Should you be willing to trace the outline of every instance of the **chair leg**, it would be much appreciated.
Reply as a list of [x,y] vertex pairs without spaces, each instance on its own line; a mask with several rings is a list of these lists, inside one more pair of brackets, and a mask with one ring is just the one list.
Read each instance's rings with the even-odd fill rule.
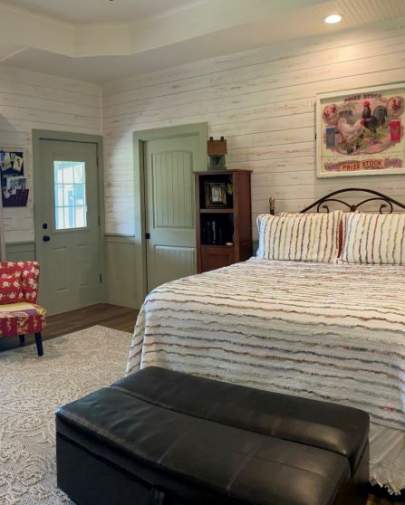
[[37,353],[39,357],[43,356],[44,352],[43,351],[42,336],[40,332],[36,333],[35,334],[35,339],[37,351]]
[[19,335],[20,346],[24,346],[25,344],[25,335],[23,334],[21,335]]

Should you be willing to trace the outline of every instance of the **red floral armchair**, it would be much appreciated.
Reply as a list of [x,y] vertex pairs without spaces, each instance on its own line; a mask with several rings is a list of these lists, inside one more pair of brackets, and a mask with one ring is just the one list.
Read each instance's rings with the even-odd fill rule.
[[38,356],[43,356],[42,334],[41,333],[45,326],[45,320],[46,312],[44,308],[36,304],[38,293],[39,271],[39,263],[34,261],[27,261],[25,262],[0,262],[0,337],[19,337],[21,346],[25,344],[25,334],[34,334]]

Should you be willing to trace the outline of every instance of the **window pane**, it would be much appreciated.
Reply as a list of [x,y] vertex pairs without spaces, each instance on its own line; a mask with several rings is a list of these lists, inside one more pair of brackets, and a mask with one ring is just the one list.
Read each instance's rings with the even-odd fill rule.
[[55,223],[56,229],[63,229],[64,227],[63,208],[58,207],[58,208],[55,209]]
[[59,161],[54,161],[54,204],[55,226],[57,230],[61,230],[87,227],[86,179],[85,166],[85,162]]
[[73,166],[71,163],[68,165],[64,166],[63,171],[63,183],[73,183],[74,181],[74,173]]
[[75,209],[76,213],[75,217],[76,223],[76,227],[81,227],[85,226],[86,219],[85,212],[85,208],[83,207],[76,207]]
[[84,206],[85,202],[84,185],[80,184],[75,184],[74,187],[74,201],[76,206]]
[[74,182],[77,184],[82,184],[85,182],[84,179],[85,174],[84,169],[84,164],[76,164],[74,167]]
[[55,183],[63,183],[63,167],[59,166],[57,167],[55,167],[55,173],[54,175],[55,179]]
[[74,204],[73,184],[63,184],[63,194],[64,196],[62,205],[67,206],[73,206]]
[[58,207],[63,206],[64,199],[63,196],[63,185],[61,184],[56,184],[55,187],[55,206]]
[[71,228],[75,228],[75,226],[73,214],[74,209],[71,207],[64,207],[64,228],[66,229]]

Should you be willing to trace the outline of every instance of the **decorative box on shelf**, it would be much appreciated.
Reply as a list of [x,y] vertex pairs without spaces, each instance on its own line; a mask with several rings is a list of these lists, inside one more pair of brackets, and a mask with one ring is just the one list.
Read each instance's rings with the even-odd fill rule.
[[214,171],[195,172],[196,182],[196,227],[197,267],[199,273],[230,265],[230,264],[248,259],[252,254],[251,198],[251,170],[224,170]]

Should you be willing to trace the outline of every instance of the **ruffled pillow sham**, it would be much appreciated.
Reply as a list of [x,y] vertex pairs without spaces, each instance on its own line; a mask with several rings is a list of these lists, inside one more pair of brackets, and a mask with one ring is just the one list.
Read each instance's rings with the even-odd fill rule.
[[259,236],[259,245],[257,256],[265,259],[285,261],[305,261],[310,262],[333,263],[337,261],[339,250],[339,229],[342,216],[341,210],[329,213],[297,214],[285,214],[278,216],[263,214],[257,217]]
[[405,265],[405,214],[397,213],[388,214],[366,213],[355,212],[357,213],[347,213],[344,217],[344,226],[343,249],[339,260],[344,263],[367,264],[380,264]]

